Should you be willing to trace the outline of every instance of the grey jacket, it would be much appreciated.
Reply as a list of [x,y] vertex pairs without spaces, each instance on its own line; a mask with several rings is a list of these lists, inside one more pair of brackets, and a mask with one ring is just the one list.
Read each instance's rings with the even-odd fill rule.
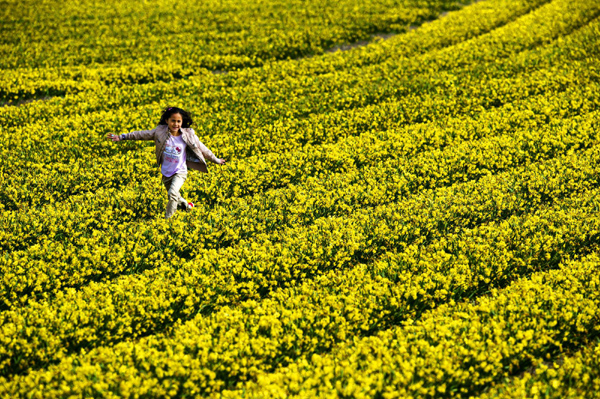
[[[207,159],[214,163],[219,163],[219,159],[200,141],[192,128],[181,128],[182,138],[187,146],[186,155],[187,153],[186,162],[188,169],[198,170],[206,173],[208,172],[206,162]],[[155,150],[156,160],[158,165],[162,165],[162,157],[166,143],[170,135],[167,125],[159,125],[152,130],[136,131],[121,135],[121,140],[154,140],[155,144]]]

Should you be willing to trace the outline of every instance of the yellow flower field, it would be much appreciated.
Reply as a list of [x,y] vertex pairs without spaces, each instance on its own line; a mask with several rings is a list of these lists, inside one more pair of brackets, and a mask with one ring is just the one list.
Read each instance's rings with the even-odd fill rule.
[[[0,56],[0,398],[289,398],[537,398],[596,397],[600,387],[600,5],[596,0],[337,0],[190,1],[182,4],[164,1],[7,1],[2,4]],[[182,190],[195,208],[165,221],[166,192],[161,183],[152,142],[109,142],[105,136],[154,128],[168,105],[190,110],[199,139],[228,164],[209,167],[209,174],[191,172]]]

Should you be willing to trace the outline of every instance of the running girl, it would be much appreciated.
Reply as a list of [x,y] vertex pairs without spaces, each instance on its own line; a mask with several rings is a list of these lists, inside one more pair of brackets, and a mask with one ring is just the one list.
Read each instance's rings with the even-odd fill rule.
[[185,200],[180,194],[180,190],[186,180],[188,169],[199,170],[207,174],[206,159],[217,164],[223,165],[227,161],[218,158],[200,141],[191,126],[193,122],[189,113],[177,107],[168,107],[163,112],[158,126],[152,130],[136,131],[119,135],[108,134],[107,138],[115,142],[123,140],[154,140],[157,165],[161,165],[162,181],[168,193],[168,201],[165,214],[166,219],[171,218],[179,206],[188,211],[193,208],[193,204]]

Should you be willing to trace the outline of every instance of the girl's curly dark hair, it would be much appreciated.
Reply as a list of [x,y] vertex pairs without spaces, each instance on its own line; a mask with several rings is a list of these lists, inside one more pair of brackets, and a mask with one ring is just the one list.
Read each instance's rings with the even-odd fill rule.
[[163,110],[159,124],[160,125],[168,125],[167,121],[171,115],[179,113],[182,117],[182,128],[190,128],[193,123],[193,121],[190,113],[180,108],[176,107],[168,107]]

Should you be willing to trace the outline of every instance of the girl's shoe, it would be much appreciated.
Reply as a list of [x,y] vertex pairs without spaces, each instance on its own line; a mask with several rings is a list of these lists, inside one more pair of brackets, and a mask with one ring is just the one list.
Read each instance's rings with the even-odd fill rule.
[[186,209],[187,212],[191,211],[194,206],[195,205],[191,202],[188,202]]

